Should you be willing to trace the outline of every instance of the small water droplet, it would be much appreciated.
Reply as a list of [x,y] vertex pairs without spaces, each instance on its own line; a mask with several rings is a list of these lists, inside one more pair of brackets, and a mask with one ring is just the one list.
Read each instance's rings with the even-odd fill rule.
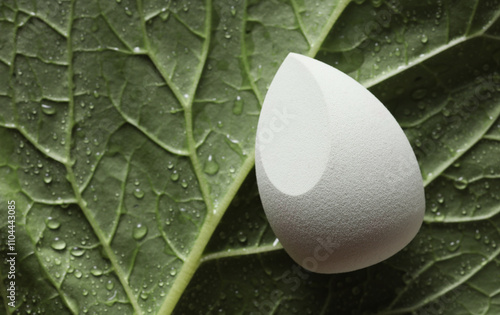
[[77,247],[73,247],[70,251],[71,255],[76,256],[74,257],[79,257],[83,255],[85,253],[85,249],[84,249]]
[[50,229],[54,230],[58,229],[61,225],[60,222],[51,217],[48,217],[45,222],[46,222],[46,226]]
[[206,162],[205,163],[204,167],[204,171],[206,174],[213,175],[217,173],[219,169],[219,166],[215,159],[212,155],[209,155]]
[[187,181],[183,180],[182,179],[181,185],[183,188],[187,188],[188,186],[188,185]]
[[237,96],[232,109],[233,114],[238,115],[242,114],[244,102],[240,96]]
[[175,171],[171,174],[170,179],[175,182],[176,181],[179,179],[179,173],[178,175],[177,171]]
[[423,44],[426,44],[428,42],[428,38],[424,33],[421,37],[421,39],[420,39]]
[[459,177],[454,183],[454,187],[457,189],[462,190],[466,188],[468,184],[468,181],[462,177]]
[[231,6],[230,11],[232,16],[236,16],[236,14],[237,12],[235,7],[233,6]]
[[148,231],[148,227],[139,223],[134,229],[133,232],[133,238],[137,240],[144,238]]
[[440,194],[437,195],[437,200],[440,204],[444,203],[445,198]]
[[100,269],[94,266],[93,270],[92,268],[90,272],[90,273],[95,276],[98,277],[102,275],[103,273],[104,272]]
[[438,209],[438,205],[436,203],[432,203],[430,206],[430,208],[431,212],[436,213]]
[[427,90],[422,88],[421,88],[413,91],[411,95],[413,99],[418,100],[423,99],[427,94]]
[[139,188],[136,188],[133,193],[134,195],[137,199],[141,199],[143,198],[145,194],[144,191]]
[[170,271],[170,275],[173,276],[175,276],[177,273],[177,271],[173,266]]
[[66,247],[66,243],[65,241],[58,238],[55,238],[53,242],[51,243],[51,247],[56,250],[64,250]]
[[240,242],[243,243],[247,241],[247,237],[244,233],[243,231],[238,231],[237,237]]
[[455,252],[460,246],[460,240],[456,240],[456,241],[449,242],[447,245],[447,247],[448,251],[453,252]]
[[41,104],[42,112],[47,115],[54,115],[56,112],[56,108],[54,106],[46,104]]
[[52,182],[52,176],[48,173],[46,173],[43,179],[46,184],[48,184]]
[[107,284],[106,285],[106,289],[108,290],[112,290],[114,287],[114,282],[112,280],[108,280]]
[[479,231],[480,230],[476,230],[474,236],[474,237],[476,240],[480,240],[482,236],[481,235]]
[[74,275],[76,278],[80,279],[82,276],[82,272],[79,270],[75,270]]

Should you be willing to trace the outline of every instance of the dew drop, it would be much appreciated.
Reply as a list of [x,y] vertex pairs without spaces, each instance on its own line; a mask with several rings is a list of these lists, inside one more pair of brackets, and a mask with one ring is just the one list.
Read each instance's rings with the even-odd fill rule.
[[173,266],[170,271],[170,275],[173,276],[175,276],[177,273],[177,271]]
[[436,203],[432,203],[430,206],[430,208],[431,212],[436,213],[438,209],[438,205]]
[[448,251],[453,252],[455,252],[460,246],[460,240],[456,240],[458,241],[453,241],[447,244],[447,247]]
[[421,88],[413,91],[411,95],[413,99],[418,100],[423,99],[427,94],[427,90],[422,88]]
[[206,162],[205,163],[204,167],[204,171],[206,174],[213,175],[217,173],[219,169],[219,166],[212,155],[209,155]]
[[239,231],[237,235],[238,240],[242,243],[246,242],[247,241],[247,237],[244,233],[243,231]]
[[143,225],[139,223],[134,229],[133,232],[133,238],[137,240],[142,240],[140,239],[144,238],[148,231],[147,226]]
[[53,242],[51,243],[51,247],[56,250],[64,250],[66,247],[66,243],[65,241],[58,238],[55,238]]
[[106,285],[106,289],[108,290],[112,290],[114,288],[114,284],[112,280],[108,280],[107,284]]
[[46,184],[50,184],[52,181],[52,176],[48,173],[46,173],[43,179],[43,180]]
[[98,277],[102,275],[103,273],[104,272],[100,269],[96,267],[92,268],[94,269],[91,269],[90,273],[95,276]]
[[482,236],[481,235],[478,229],[477,231],[476,229],[474,237],[476,240],[480,240]]
[[61,225],[60,222],[51,217],[48,217],[45,222],[46,222],[46,226],[50,229],[54,230],[58,229]]
[[440,204],[444,203],[445,198],[440,194],[437,195],[437,200]]
[[237,96],[232,109],[233,114],[237,115],[241,115],[243,108],[244,102],[240,96]]
[[175,171],[171,174],[170,179],[175,182],[179,179],[179,173],[178,175],[177,171]]
[[468,184],[468,181],[462,177],[459,177],[454,183],[454,187],[457,189],[462,190],[466,188]]
[[143,198],[145,193],[144,192],[144,191],[139,188],[137,188],[134,190],[134,194],[133,192],[134,196],[138,199],[142,199]]
[[232,16],[236,16],[236,12],[237,12],[235,7],[233,6],[231,6],[230,11]]
[[47,115],[54,115],[56,112],[56,108],[54,106],[46,104],[41,104],[42,112]]
[[423,44],[426,44],[428,41],[428,37],[424,34],[423,34],[420,39]]
[[84,249],[77,247],[73,247],[70,251],[71,255],[76,257],[80,257],[81,256],[85,253],[85,249]]
[[80,279],[82,276],[82,272],[79,270],[75,270],[74,275],[76,278]]
[[181,185],[183,188],[187,188],[188,187],[188,183],[184,180],[182,180]]

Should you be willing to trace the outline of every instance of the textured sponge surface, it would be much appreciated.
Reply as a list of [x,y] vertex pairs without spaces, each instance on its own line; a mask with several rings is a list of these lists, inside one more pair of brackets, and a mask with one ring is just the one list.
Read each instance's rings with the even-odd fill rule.
[[309,270],[321,273],[335,273],[351,271],[372,265],[390,257],[409,243],[419,230],[423,219],[425,204],[423,185],[417,161],[405,134],[392,116],[379,100],[353,79],[332,67],[308,57],[291,53],[283,62],[271,84],[262,109],[257,130],[256,151],[256,171],[259,190],[265,211],[272,228],[287,252],[297,263]]

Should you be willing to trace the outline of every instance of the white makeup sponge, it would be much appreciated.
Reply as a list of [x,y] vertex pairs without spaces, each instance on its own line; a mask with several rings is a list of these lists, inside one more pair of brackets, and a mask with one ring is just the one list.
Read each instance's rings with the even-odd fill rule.
[[400,250],[411,241],[419,229],[423,220],[425,205],[423,185],[417,161],[406,136],[394,118],[378,99],[355,80],[334,68],[311,58],[290,53],[277,72],[267,93],[258,124],[256,146],[256,172],[259,191],[266,214],[272,228],[289,255],[304,268],[319,273],[333,273],[346,272],[366,267],[386,259]]

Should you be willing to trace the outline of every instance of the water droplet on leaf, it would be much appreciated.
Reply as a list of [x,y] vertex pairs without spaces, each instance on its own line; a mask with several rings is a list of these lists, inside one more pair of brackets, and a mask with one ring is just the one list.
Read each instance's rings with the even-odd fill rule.
[[53,242],[51,243],[51,247],[56,250],[64,250],[66,247],[66,243],[65,241],[58,238],[55,238]]
[[233,114],[238,115],[242,114],[244,102],[240,96],[237,96],[232,109]]
[[73,247],[70,251],[71,255],[76,256],[74,257],[79,257],[83,255],[85,253],[85,249],[84,249],[77,247]]
[[59,228],[61,224],[60,223],[60,222],[51,217],[48,217],[46,221],[46,226],[50,229],[55,230]]
[[148,231],[147,226],[143,225],[139,223],[134,229],[133,231],[133,235],[134,239],[139,240],[143,238],[144,238]]
[[137,188],[134,190],[134,194],[133,192],[134,196],[138,199],[142,199],[143,198],[145,193],[144,192],[144,191],[139,188]]
[[56,112],[56,108],[54,106],[46,104],[41,104],[42,110],[43,113],[47,115],[54,115]]
[[209,155],[206,162],[205,161],[204,171],[206,174],[213,175],[217,173],[219,169],[219,166],[215,159],[212,155]]

